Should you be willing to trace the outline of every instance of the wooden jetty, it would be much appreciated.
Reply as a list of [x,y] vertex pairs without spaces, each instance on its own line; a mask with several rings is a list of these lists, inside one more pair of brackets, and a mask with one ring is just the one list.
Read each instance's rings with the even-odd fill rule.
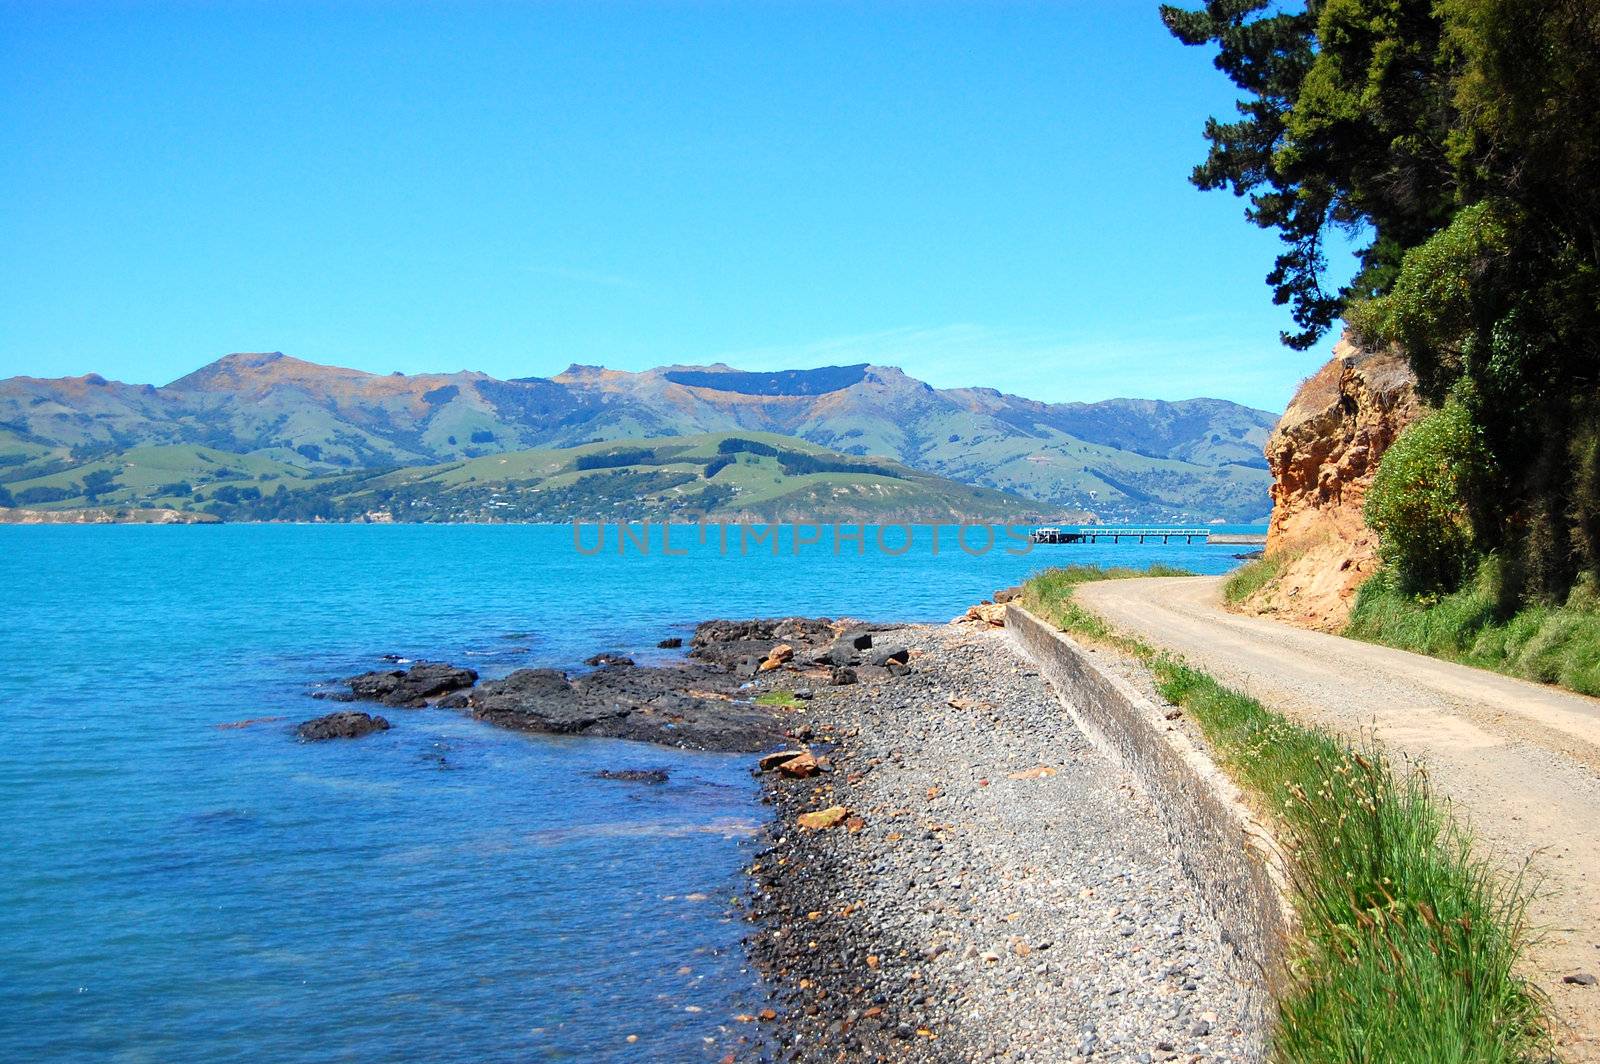
[[1215,533],[1207,528],[1080,526],[1076,528],[1046,526],[1032,530],[1029,539],[1036,544],[1059,544],[1092,543],[1108,540],[1114,543],[1127,539],[1142,543],[1155,540],[1165,543],[1178,539],[1191,543],[1261,544],[1265,542],[1265,534]]

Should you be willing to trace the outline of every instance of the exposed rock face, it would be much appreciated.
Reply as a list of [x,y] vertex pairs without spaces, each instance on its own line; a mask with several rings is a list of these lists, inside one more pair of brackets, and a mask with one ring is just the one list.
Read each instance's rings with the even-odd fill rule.
[[1326,630],[1343,629],[1357,589],[1376,567],[1376,536],[1365,525],[1361,509],[1381,456],[1406,427],[1425,411],[1404,356],[1395,350],[1369,351],[1358,347],[1347,334],[1334,349],[1334,358],[1302,385],[1269,438],[1264,452],[1275,481],[1271,489],[1274,505],[1268,536],[1267,555],[1287,558],[1281,575],[1246,604],[1252,609],[1294,623]]

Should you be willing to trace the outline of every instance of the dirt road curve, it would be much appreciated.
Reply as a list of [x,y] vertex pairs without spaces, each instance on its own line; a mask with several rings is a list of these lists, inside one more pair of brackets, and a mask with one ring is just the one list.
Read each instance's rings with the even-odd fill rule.
[[1560,1053],[1568,1060],[1600,1061],[1600,987],[1562,983],[1564,975],[1600,972],[1600,700],[1400,651],[1227,612],[1220,603],[1220,577],[1110,581],[1080,586],[1077,600],[1123,630],[1182,655],[1219,679],[1292,716],[1350,734],[1374,730],[1391,752],[1423,760],[1438,789],[1465,813],[1485,851],[1512,869],[1528,861],[1543,886],[1531,913],[1546,937],[1532,952],[1540,981],[1568,1026]]

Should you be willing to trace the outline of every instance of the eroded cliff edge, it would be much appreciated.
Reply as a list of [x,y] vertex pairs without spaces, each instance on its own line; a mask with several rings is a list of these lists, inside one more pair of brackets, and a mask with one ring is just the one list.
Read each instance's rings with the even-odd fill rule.
[[1417,393],[1415,378],[1399,350],[1365,350],[1346,335],[1335,348],[1331,360],[1303,383],[1269,437],[1264,449],[1274,480],[1271,488],[1273,507],[1266,552],[1280,567],[1276,576],[1242,604],[1244,608],[1296,624],[1334,632],[1345,628],[1358,586],[1377,568],[1376,537],[1363,521],[1362,506],[1384,450],[1426,409]]

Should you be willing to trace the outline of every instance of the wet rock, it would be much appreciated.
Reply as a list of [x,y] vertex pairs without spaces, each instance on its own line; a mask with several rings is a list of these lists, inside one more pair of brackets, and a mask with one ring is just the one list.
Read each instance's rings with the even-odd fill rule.
[[669,782],[669,772],[664,769],[604,769],[594,773],[595,778],[607,780],[655,785],[661,785]]
[[584,664],[593,667],[610,667],[615,666],[626,667],[635,665],[634,660],[619,652],[609,651],[596,654],[585,660]]
[[782,737],[775,710],[736,699],[737,681],[721,673],[702,668],[613,666],[571,679],[555,669],[522,669],[501,680],[482,683],[467,698],[467,707],[474,717],[497,725],[531,732],[622,738],[694,749],[752,751],[769,748]]
[[683,647],[683,639],[679,637],[669,637],[658,642],[657,647],[663,649],[676,649]]
[[350,687],[349,693],[327,694],[319,692],[319,697],[327,697],[337,701],[376,701],[386,706],[420,708],[427,705],[429,699],[471,687],[478,677],[475,670],[443,663],[419,662],[407,670],[374,671],[347,678],[341,681]]
[[390,724],[384,717],[371,715],[358,711],[338,711],[301,723],[296,729],[297,737],[307,741],[318,741],[341,738],[357,738],[374,732],[389,730]]

